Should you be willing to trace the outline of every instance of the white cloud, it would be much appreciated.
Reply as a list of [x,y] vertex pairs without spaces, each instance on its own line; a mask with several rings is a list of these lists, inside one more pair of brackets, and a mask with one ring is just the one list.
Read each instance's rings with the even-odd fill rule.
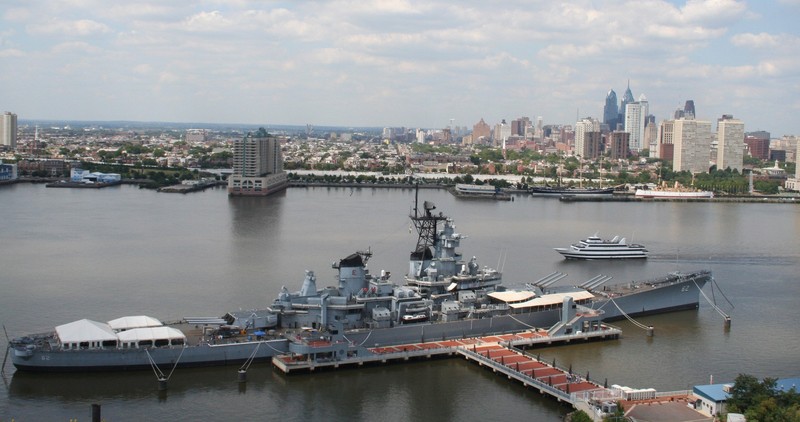
[[28,31],[33,34],[52,35],[82,36],[86,36],[111,32],[111,29],[105,24],[88,19],[72,20],[51,19],[47,21],[34,23],[27,26]]
[[763,32],[759,33],[745,33],[737,34],[731,37],[731,42],[734,46],[755,49],[770,49],[779,48],[783,50],[788,49],[796,49],[800,48],[800,36],[789,34],[773,34]]
[[62,54],[85,53],[95,53],[102,51],[97,47],[93,46],[86,42],[81,42],[76,41],[72,42],[66,42],[57,44],[52,47],[51,52],[54,54]]
[[203,32],[210,31],[220,31],[232,28],[234,23],[234,22],[224,17],[221,12],[215,10],[210,12],[201,12],[185,19],[184,23],[184,27],[186,30]]
[[22,57],[26,54],[22,51],[17,49],[10,48],[12,49],[6,49],[0,50],[0,57],[6,58],[7,57]]
[[3,17],[5,20],[12,21],[27,21],[32,17],[32,13],[30,9],[26,8],[9,8],[4,12]]
[[[64,69],[59,85],[67,99],[102,91],[114,91],[128,110],[147,96],[148,103],[137,107],[157,115],[153,119],[175,120],[195,114],[233,121],[263,121],[266,112],[271,120],[285,123],[344,119],[340,124],[382,124],[389,118],[401,125],[424,125],[432,122],[405,119],[434,119],[444,114],[465,122],[477,117],[543,114],[548,119],[574,119],[575,107],[592,114],[610,86],[620,91],[629,77],[636,96],[645,91],[658,118],[660,102],[671,107],[691,96],[699,103],[724,102],[725,94],[708,94],[718,84],[736,84],[744,92],[760,92],[791,77],[800,77],[800,41],[795,28],[775,21],[774,2],[745,2],[741,0],[635,0],[509,1],[502,4],[473,0],[416,2],[409,0],[333,0],[324,2],[241,0],[204,0],[197,2],[70,0],[53,2],[14,0],[2,14],[3,31],[0,35],[0,57],[15,57],[13,68],[0,61],[0,79],[14,77],[20,68]],[[256,113],[252,98],[281,98],[281,107]],[[775,91],[775,101],[789,102],[787,89]],[[220,100],[208,104],[189,100],[200,95]],[[423,95],[438,100],[421,108],[417,99]],[[25,102],[24,92],[12,89],[7,95]],[[213,110],[216,104],[237,104],[236,109]],[[111,113],[115,108],[105,107],[97,113]],[[348,107],[334,107],[346,99]],[[26,79],[36,86],[32,73]],[[747,113],[727,109],[739,116]]]
[[680,9],[682,18],[689,23],[712,24],[720,24],[724,22],[730,22],[742,18],[747,11],[747,6],[743,1],[729,0],[690,0]]
[[133,71],[137,74],[144,75],[150,74],[153,70],[153,69],[152,65],[145,63],[144,64],[140,64],[133,67]]

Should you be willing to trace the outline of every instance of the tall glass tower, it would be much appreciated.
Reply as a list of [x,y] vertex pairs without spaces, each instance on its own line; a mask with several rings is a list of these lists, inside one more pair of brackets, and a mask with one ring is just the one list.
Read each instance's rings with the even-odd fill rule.
[[612,131],[616,129],[616,125],[618,121],[618,117],[619,111],[617,104],[617,97],[615,91],[612,89],[610,89],[607,94],[605,101],[603,116],[603,123],[608,125],[609,129]]

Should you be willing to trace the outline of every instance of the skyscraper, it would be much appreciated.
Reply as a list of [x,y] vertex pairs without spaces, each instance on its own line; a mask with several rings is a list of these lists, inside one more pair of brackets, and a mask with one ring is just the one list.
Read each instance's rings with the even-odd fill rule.
[[625,108],[625,131],[631,134],[630,139],[630,150],[638,152],[645,148],[644,141],[646,120],[649,113],[649,104],[644,94],[641,94],[638,101],[628,103]]
[[233,145],[233,173],[228,180],[228,195],[266,195],[284,189],[288,182],[286,174],[283,170],[283,165],[280,144],[276,138],[268,134],[265,129],[261,128],[256,132],[247,134],[242,140],[235,141]]
[[609,129],[613,131],[616,127],[618,120],[619,109],[617,103],[617,97],[615,91],[612,89],[610,89],[607,94],[605,101],[604,109],[603,114],[603,123],[608,125]]
[[694,101],[692,100],[687,100],[684,107],[684,113],[683,117],[687,119],[692,119],[696,118],[695,108]]
[[682,118],[674,121],[673,136],[674,151],[673,154],[673,170],[677,172],[680,171],[688,171],[692,173],[703,173],[708,171],[711,145],[711,123],[707,121],[701,121]]
[[17,115],[9,112],[5,112],[0,119],[0,145],[12,150],[16,148],[17,132]]
[[511,136],[520,136],[524,137],[526,134],[526,128],[532,124],[529,118],[524,116],[517,119],[511,120],[511,126],[510,130],[511,132]]
[[575,126],[575,141],[574,154],[582,157],[588,159],[596,158],[599,154],[600,130],[600,122],[594,118],[584,118],[577,122]]
[[626,90],[623,95],[623,97],[621,101],[619,109],[619,113],[625,113],[626,105],[635,101],[632,93],[630,89],[630,83],[629,79],[628,82]]
[[718,144],[717,149],[716,165],[718,170],[724,170],[727,168],[741,172],[743,166],[744,144],[744,124],[741,120],[735,119],[730,115],[726,115],[718,120],[717,133],[717,140]]

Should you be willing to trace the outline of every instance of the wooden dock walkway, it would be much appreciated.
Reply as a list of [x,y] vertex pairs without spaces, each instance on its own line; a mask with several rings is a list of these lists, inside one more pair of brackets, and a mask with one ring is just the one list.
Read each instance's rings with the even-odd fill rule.
[[550,336],[545,330],[530,330],[519,333],[398,345],[370,348],[368,355],[336,359],[314,359],[309,355],[282,355],[273,357],[273,365],[285,373],[309,372],[325,368],[338,368],[344,366],[361,366],[372,363],[385,363],[415,359],[462,356],[471,361],[490,368],[522,383],[538,389],[540,393],[552,396],[558,400],[574,404],[580,393],[603,390],[603,386],[572,373],[568,370],[540,361],[516,349],[520,346],[549,345],[581,341],[617,339],[622,331],[612,326],[604,326],[603,329],[591,332],[556,336]]

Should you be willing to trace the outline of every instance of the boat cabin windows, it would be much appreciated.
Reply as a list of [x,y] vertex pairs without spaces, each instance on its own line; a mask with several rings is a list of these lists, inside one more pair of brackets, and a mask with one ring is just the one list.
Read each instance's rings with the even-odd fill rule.
[[146,347],[150,347],[153,345],[153,341],[151,340],[142,340],[138,342],[138,347],[141,348]]
[[102,342],[102,347],[105,348],[115,348],[117,345],[117,341],[115,340],[107,340]]

